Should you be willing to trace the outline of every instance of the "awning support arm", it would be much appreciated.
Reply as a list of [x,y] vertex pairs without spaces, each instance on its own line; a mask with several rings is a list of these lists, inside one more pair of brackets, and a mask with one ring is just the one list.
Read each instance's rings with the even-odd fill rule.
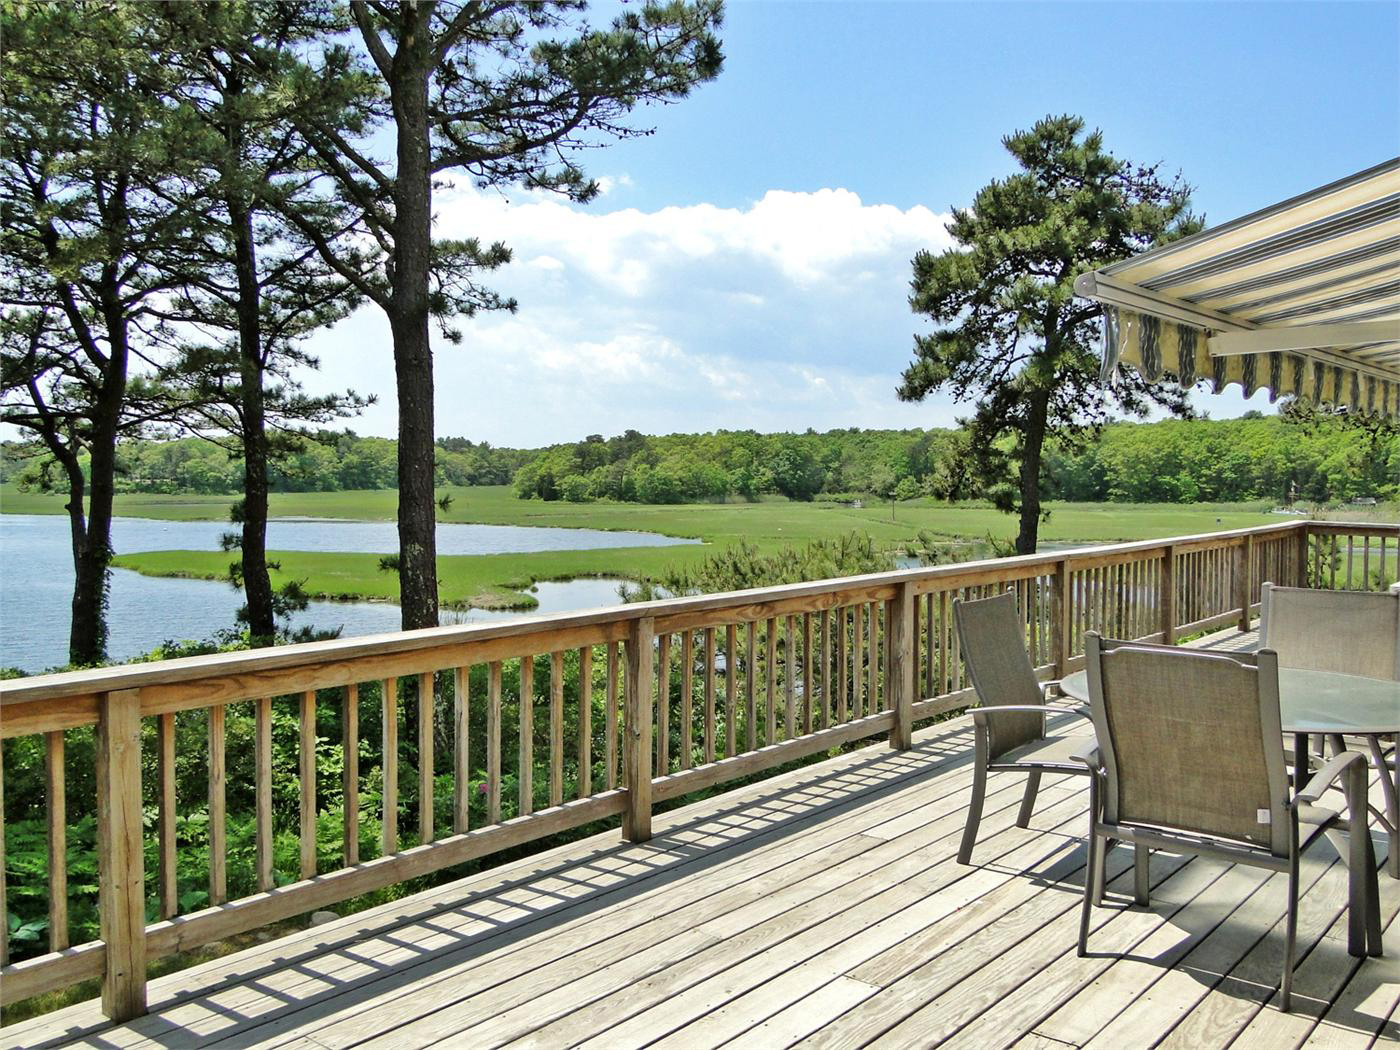
[[1400,320],[1311,325],[1226,332],[1210,336],[1207,343],[1210,354],[1217,357],[1280,351],[1290,351],[1400,341]]

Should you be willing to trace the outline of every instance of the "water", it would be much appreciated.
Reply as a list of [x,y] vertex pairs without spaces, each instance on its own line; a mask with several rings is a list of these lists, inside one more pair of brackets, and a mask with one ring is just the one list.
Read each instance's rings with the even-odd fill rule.
[[[66,662],[73,575],[67,519],[61,515],[0,515],[0,663],[34,673]],[[232,625],[243,596],[226,582],[147,577],[127,570],[113,569],[110,594],[109,654],[113,660],[131,660],[169,640],[203,640]],[[527,552],[633,546],[665,546],[697,542],[647,533],[577,529],[448,524],[437,527],[441,555]],[[280,519],[269,523],[269,548],[279,550],[392,552],[398,549],[393,523],[310,519]],[[113,527],[113,544],[119,554],[162,549],[215,550],[228,525],[216,522],[176,522],[117,517]],[[340,628],[344,637],[399,630],[400,608],[388,602],[315,602],[292,620],[295,627]],[[542,614],[618,604],[618,579],[581,579],[539,583],[533,592],[540,605],[527,614]],[[512,611],[444,611],[444,623],[488,622],[526,614]]]

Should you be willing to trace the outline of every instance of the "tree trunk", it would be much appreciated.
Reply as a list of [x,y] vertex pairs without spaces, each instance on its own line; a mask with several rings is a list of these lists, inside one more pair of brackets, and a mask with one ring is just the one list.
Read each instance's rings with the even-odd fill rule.
[[394,189],[395,208],[390,317],[398,395],[398,439],[400,594],[403,630],[438,626],[434,485],[434,384],[429,332],[429,291],[431,239],[431,181],[428,100],[432,40],[424,24],[400,40],[390,87],[397,134],[397,167]]
[[251,644],[256,647],[273,643],[276,629],[272,590],[266,556],[266,539],[268,508],[268,455],[264,400],[264,366],[261,337],[261,308],[252,217],[246,203],[233,193],[227,203],[232,223],[238,291],[238,314],[242,443],[245,466],[241,554],[242,577]]
[[109,358],[103,370],[103,380],[96,402],[89,445],[88,503],[86,529],[81,541],[74,529],[74,558],[75,580],[71,612],[69,661],[73,664],[86,667],[106,660],[107,626],[106,618],[110,560],[112,556],[111,531],[115,490],[116,446],[127,379],[128,355],[125,315],[114,293],[104,302],[103,313],[109,339]]
[[1041,390],[1030,395],[1030,407],[1024,432],[1020,468],[1019,532],[1016,541],[1017,554],[1035,554],[1038,541],[1038,527],[1041,513],[1040,480],[1043,446],[1047,423],[1049,392]]

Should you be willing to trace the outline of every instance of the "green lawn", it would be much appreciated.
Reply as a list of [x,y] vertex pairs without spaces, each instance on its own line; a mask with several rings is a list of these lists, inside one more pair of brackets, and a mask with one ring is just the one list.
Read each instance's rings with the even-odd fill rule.
[[[608,574],[638,579],[706,557],[713,548],[745,540],[767,549],[861,530],[894,550],[925,529],[942,539],[1012,538],[1016,520],[985,505],[952,505],[922,501],[855,508],[828,502],[799,503],[777,500],[758,503],[655,506],[614,503],[569,504],[519,500],[505,487],[447,488],[454,498],[449,510],[438,515],[443,522],[552,526],[656,532],[705,540],[705,546],[653,548],[642,547],[440,558],[441,599],[448,604],[532,604],[520,591],[534,581]],[[1143,539],[1278,522],[1263,505],[1178,505],[1050,504],[1050,519],[1041,526],[1042,541],[1083,543]],[[378,569],[378,554],[275,552],[270,556],[282,564],[281,578],[300,578],[314,595],[395,599],[397,579]],[[393,520],[398,496],[392,489],[358,492],[276,494],[271,498],[273,515]],[[172,520],[225,520],[230,497],[121,495],[117,504],[118,514]],[[230,556],[221,552],[160,551],[118,557],[116,565],[150,574],[222,578]],[[11,513],[63,513],[62,497],[0,490],[0,510]]]

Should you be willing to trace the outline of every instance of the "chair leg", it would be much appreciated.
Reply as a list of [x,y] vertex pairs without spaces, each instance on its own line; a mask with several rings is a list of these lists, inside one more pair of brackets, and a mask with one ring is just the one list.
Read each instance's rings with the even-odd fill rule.
[[1097,873],[1096,855],[1103,849],[1102,840],[1091,829],[1088,842],[1088,857],[1085,872],[1083,901],[1082,899],[1077,955],[1081,958],[1087,956],[1087,943],[1092,909],[1096,895]]
[[1026,785],[1016,824],[1020,828],[1027,828],[1032,815],[1041,778],[1041,770],[1033,769],[1028,773]]
[[1391,878],[1400,879],[1400,753],[1396,757],[1396,768],[1393,772],[1388,765],[1384,749],[1378,736],[1368,736],[1367,740],[1375,766],[1379,774],[1385,809],[1385,821],[1388,826],[1388,852],[1386,860],[1386,869]]
[[1370,835],[1365,836],[1365,869],[1368,874],[1368,898],[1366,914],[1367,955],[1374,957],[1383,956],[1381,919],[1379,896],[1379,869]]
[[987,771],[985,763],[979,756],[975,766],[972,793],[969,803],[965,827],[958,854],[958,863],[969,864],[976,839],[984,802]]
[[1297,927],[1299,876],[1296,838],[1295,834],[1288,877],[1288,890],[1285,947],[1281,993],[1281,1010],[1288,1013],[1291,1008],[1291,994]]
[[1150,903],[1149,870],[1150,851],[1145,845],[1134,845],[1134,882],[1135,904],[1147,907]]
[[1095,828],[1099,811],[1099,780],[1096,774],[1090,776],[1089,803],[1089,824],[1087,840],[1087,855],[1084,879],[1084,893],[1081,909],[1078,950],[1078,954],[1081,958],[1087,955],[1087,941],[1092,907],[1096,899],[1097,867],[1096,858],[1103,846]]
[[1367,862],[1370,852],[1369,811],[1367,799],[1367,768],[1361,764],[1349,770],[1345,786],[1348,814],[1348,932],[1347,951],[1354,957],[1364,957],[1369,938],[1367,926],[1371,908],[1371,886],[1375,878],[1374,868]]

